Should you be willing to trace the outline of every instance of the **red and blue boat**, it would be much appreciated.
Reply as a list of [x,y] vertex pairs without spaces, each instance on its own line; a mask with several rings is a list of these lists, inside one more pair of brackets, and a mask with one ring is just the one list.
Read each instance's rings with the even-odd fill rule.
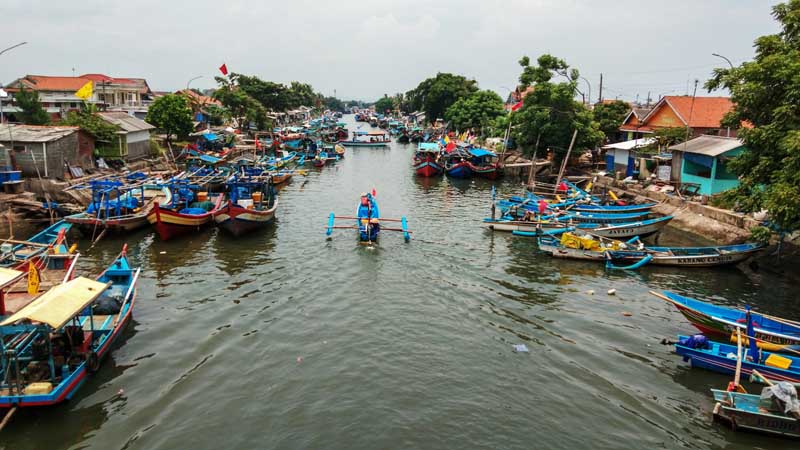
[[496,154],[488,150],[480,148],[471,148],[466,151],[469,153],[470,157],[467,161],[472,172],[479,177],[495,180],[499,175],[499,162]]
[[0,408],[16,408],[53,405],[71,399],[88,377],[99,369],[100,364],[131,319],[135,301],[139,270],[131,267],[124,248],[111,265],[94,280],[83,277],[77,277],[52,288],[21,309],[0,321]]
[[274,221],[278,204],[276,191],[270,179],[235,179],[229,183],[229,200],[225,205],[214,213],[214,222],[222,229],[237,237],[250,232],[266,227]]
[[450,177],[459,178],[469,178],[473,172],[469,161],[470,155],[460,149],[456,149],[443,155],[445,173]]
[[441,175],[444,170],[443,164],[441,160],[441,150],[438,143],[419,143],[418,148],[413,159],[413,167],[417,175],[425,177],[431,177]]
[[157,201],[147,217],[149,223],[154,225],[160,238],[165,241],[183,235],[195,232],[212,223],[214,214],[224,205],[225,194],[209,194],[205,192],[200,192],[197,186],[182,181],[173,183],[169,186],[172,193],[170,203],[166,205],[160,205]]

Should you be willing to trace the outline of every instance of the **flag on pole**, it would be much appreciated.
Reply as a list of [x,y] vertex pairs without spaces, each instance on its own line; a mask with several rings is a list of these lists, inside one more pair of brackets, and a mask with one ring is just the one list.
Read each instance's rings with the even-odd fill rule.
[[220,72],[225,76],[229,75],[228,74],[228,70],[227,67],[225,63],[223,63],[219,68]]
[[75,96],[83,100],[87,100],[92,97],[93,89],[92,81],[88,81],[87,83],[82,86],[79,90],[75,92]]
[[29,262],[28,281],[28,294],[33,295],[38,294],[40,281],[39,272],[33,262]]
[[514,112],[521,108],[523,105],[523,101],[521,101],[515,104],[511,107],[511,111]]

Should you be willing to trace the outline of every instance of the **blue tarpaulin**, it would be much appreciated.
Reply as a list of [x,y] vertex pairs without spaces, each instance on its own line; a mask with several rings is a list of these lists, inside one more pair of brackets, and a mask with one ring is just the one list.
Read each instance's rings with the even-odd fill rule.
[[708,168],[712,168],[714,163],[714,158],[709,156],[691,153],[685,152],[684,155],[684,159],[694,163]]
[[218,140],[218,136],[216,134],[212,133],[206,133],[201,136],[208,141]]
[[497,156],[492,152],[485,149],[478,148],[474,148],[469,150],[469,151],[473,156],[477,157],[488,156],[486,155],[493,156]]

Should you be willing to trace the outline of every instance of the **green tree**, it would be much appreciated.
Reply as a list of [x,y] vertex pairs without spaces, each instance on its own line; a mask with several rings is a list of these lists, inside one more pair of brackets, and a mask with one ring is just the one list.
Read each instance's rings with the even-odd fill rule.
[[771,220],[780,230],[789,231],[800,229],[800,109],[797,102],[800,94],[800,33],[800,0],[792,0],[773,6],[772,13],[782,28],[778,34],[762,36],[755,40],[755,59],[733,68],[715,69],[713,76],[705,85],[710,90],[724,88],[730,91],[735,108],[728,114],[723,122],[725,126],[738,127],[744,123],[749,124],[738,131],[747,149],[726,166],[739,175],[740,186],[726,195],[736,200],[742,210],[749,212],[767,209]]
[[230,112],[226,108],[219,106],[215,104],[206,104],[203,108],[205,114],[208,119],[208,121],[211,125],[218,126],[223,125],[226,121],[230,119]]
[[310,84],[292,81],[287,90],[288,94],[288,102],[289,108],[296,108],[300,106],[306,106],[313,107],[321,104],[320,99]]
[[39,97],[38,92],[34,90],[27,90],[23,87],[14,97],[14,103],[22,110],[16,115],[22,123],[30,125],[46,125],[50,124],[50,117],[46,111],[42,108]]
[[473,128],[482,132],[487,127],[494,125],[496,119],[504,114],[503,101],[501,97],[493,91],[485,90],[473,92],[467,97],[463,97],[458,100],[445,111],[445,118],[450,124],[450,128],[454,128],[457,130],[465,130],[469,128]]
[[323,97],[322,102],[324,107],[332,111],[345,112],[345,105],[342,101],[337,98],[333,97]]
[[389,110],[393,110],[394,106],[393,99],[387,95],[383,95],[385,96],[381,98],[375,102],[374,107],[376,112],[384,114]]
[[249,95],[243,88],[236,84],[242,78],[237,74],[229,80],[220,76],[215,78],[219,84],[219,88],[214,93],[214,98],[220,101],[229,113],[231,118],[235,118],[243,128],[245,124],[255,124],[258,129],[265,129],[269,127],[269,122],[266,116],[266,109],[262,103]]
[[183,136],[190,134],[193,128],[192,117],[192,113],[185,96],[178,94],[168,94],[156,99],[150,106],[145,120],[163,131],[166,135],[167,142],[170,142],[172,135]]
[[[295,106],[292,99],[292,95],[287,87],[283,84],[262,80],[255,76],[249,76],[236,73],[232,73],[230,77],[230,86],[237,86],[244,94],[257,101],[267,110],[281,112],[285,111]],[[223,80],[228,83],[224,78],[216,77],[217,81]]]
[[627,103],[619,100],[609,103],[601,103],[596,105],[592,111],[593,118],[599,125],[600,129],[608,140],[619,133],[619,129],[625,118],[631,110],[631,106]]
[[[557,153],[565,153],[571,141],[573,130],[578,130],[575,146],[577,150],[594,147],[601,142],[604,136],[592,114],[583,104],[575,100],[579,71],[570,68],[564,60],[546,54],[539,57],[536,66],[531,66],[529,58],[525,56],[519,62],[523,69],[520,79],[522,92],[530,86],[534,88],[524,96],[522,108],[511,114],[513,132],[517,142],[528,147],[531,151],[551,148]],[[555,82],[552,78],[556,75],[565,78],[564,82]]]
[[478,90],[477,82],[458,75],[447,73],[437,73],[436,77],[429,78],[423,81],[414,89],[405,94],[411,110],[421,110],[425,112],[428,120],[432,122],[439,118],[444,118],[445,111],[459,99],[465,97]]
[[94,136],[98,142],[107,143],[112,143],[116,141],[116,134],[119,129],[119,127],[104,120],[97,115],[97,109],[95,105],[83,102],[80,111],[70,111],[65,119],[60,123],[69,126],[77,126]]

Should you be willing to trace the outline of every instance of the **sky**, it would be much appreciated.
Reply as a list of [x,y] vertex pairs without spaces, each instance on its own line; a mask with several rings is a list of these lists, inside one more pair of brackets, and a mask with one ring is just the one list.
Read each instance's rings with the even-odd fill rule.
[[481,88],[494,90],[504,97],[514,88],[521,71],[518,61],[524,54],[534,59],[544,53],[554,54],[582,73],[581,89],[596,99],[603,73],[603,97],[645,102],[647,96],[691,94],[695,78],[700,80],[697,95],[710,95],[701,87],[713,68],[728,65],[711,53],[723,54],[737,64],[753,57],[753,41],[759,36],[779,31],[771,15],[772,0],[436,0],[371,0],[294,0],[290,1],[254,0],[0,0],[0,16],[4,23],[0,50],[25,40],[27,44],[0,55],[0,83],[5,84],[27,74],[67,76],[101,72],[114,77],[144,77],[154,91],[181,90],[192,77],[203,76],[191,83],[191,88],[214,88],[219,65],[226,63],[229,70],[280,82],[303,81],[326,95],[370,101],[414,88],[419,82],[440,72],[452,72],[477,80]]

